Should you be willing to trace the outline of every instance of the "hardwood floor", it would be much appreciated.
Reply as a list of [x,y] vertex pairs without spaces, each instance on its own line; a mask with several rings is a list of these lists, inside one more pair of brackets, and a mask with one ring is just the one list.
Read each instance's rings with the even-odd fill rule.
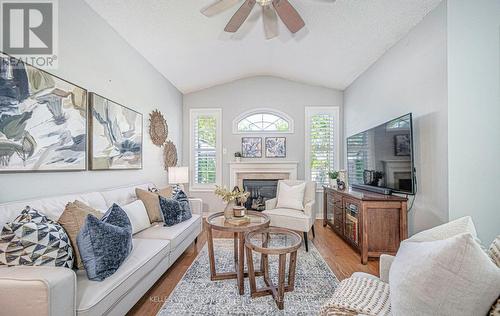
[[[378,260],[370,260],[367,265],[362,265],[358,254],[328,227],[323,227],[321,219],[315,222],[315,229],[316,237],[312,240],[312,234],[309,234],[309,242],[313,242],[315,246],[334,273],[341,280],[347,278],[354,272],[359,271],[368,273],[378,275],[379,265]],[[139,315],[143,316],[156,315],[168,297],[196,257],[205,244],[206,240],[205,225],[202,233],[198,238],[198,242],[186,250],[169,269],[141,299],[129,312],[127,315]],[[221,232],[214,231],[214,238],[232,238],[232,234],[225,234]]]

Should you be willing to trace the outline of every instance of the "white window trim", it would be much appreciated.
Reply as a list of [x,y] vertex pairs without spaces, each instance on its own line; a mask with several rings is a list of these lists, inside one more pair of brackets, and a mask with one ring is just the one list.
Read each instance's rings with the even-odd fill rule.
[[[242,113],[235,118],[232,123],[232,128],[233,134],[290,134],[294,133],[294,120],[287,114],[281,111],[275,109],[263,108],[256,108],[258,109],[253,109]],[[238,124],[240,121],[248,116],[256,114],[260,114],[261,113],[271,114],[279,116],[285,119],[289,124],[289,129],[286,131],[238,131]]]
[[[189,143],[190,174],[190,191],[201,192],[213,191],[215,189],[215,185],[221,185],[222,181],[222,108],[200,108],[198,109],[190,109],[189,122],[189,136],[190,134]],[[216,184],[196,184],[194,180],[195,174],[194,145],[194,118],[200,115],[214,115],[216,118]]]
[[[311,115],[324,113],[327,114],[333,114],[335,123],[334,126],[334,165],[336,170],[340,170],[340,126],[341,122],[340,113],[340,106],[306,106],[305,109],[305,153],[305,177],[306,181],[311,181],[311,170],[310,166],[311,158],[310,151],[311,143],[310,138],[311,134],[310,127],[310,119]],[[322,192],[323,188],[318,186],[316,189],[317,192]]]

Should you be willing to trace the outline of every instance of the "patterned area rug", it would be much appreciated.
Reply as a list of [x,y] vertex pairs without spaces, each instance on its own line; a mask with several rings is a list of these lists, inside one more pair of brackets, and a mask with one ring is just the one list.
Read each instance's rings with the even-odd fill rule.
[[[235,279],[220,281],[210,281],[209,262],[208,254],[206,245],[183,277],[161,309],[158,315],[162,316],[173,315],[317,315],[320,308],[332,295],[339,282],[313,244],[310,241],[309,252],[305,252],[304,245],[298,251],[295,287],[294,291],[285,293],[284,311],[279,311],[272,296],[267,296],[251,299],[248,279],[245,279],[245,295],[239,296]],[[215,239],[214,244],[217,272],[234,271],[233,252],[233,241],[229,239]],[[270,275],[273,279],[274,284],[277,284],[277,274],[278,256],[270,256]],[[257,287],[263,287],[262,277],[257,277]],[[260,257],[254,256],[255,267],[259,267]],[[288,270],[288,255],[287,257],[287,272]]]

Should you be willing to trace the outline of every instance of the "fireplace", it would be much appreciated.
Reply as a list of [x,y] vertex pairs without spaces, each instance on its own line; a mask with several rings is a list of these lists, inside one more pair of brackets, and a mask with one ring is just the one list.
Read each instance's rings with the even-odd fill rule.
[[265,210],[265,201],[276,197],[277,192],[277,186],[279,179],[243,179],[243,189],[251,194],[245,204],[246,209],[250,210],[261,211]]

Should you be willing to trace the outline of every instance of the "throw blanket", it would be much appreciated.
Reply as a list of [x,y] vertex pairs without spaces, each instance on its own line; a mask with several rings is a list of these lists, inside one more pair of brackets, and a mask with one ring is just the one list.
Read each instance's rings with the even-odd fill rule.
[[332,298],[320,309],[320,315],[325,316],[349,316],[360,315],[383,316],[391,315],[391,310],[389,296],[389,285],[379,280],[366,278],[352,277],[342,281],[336,289]]

